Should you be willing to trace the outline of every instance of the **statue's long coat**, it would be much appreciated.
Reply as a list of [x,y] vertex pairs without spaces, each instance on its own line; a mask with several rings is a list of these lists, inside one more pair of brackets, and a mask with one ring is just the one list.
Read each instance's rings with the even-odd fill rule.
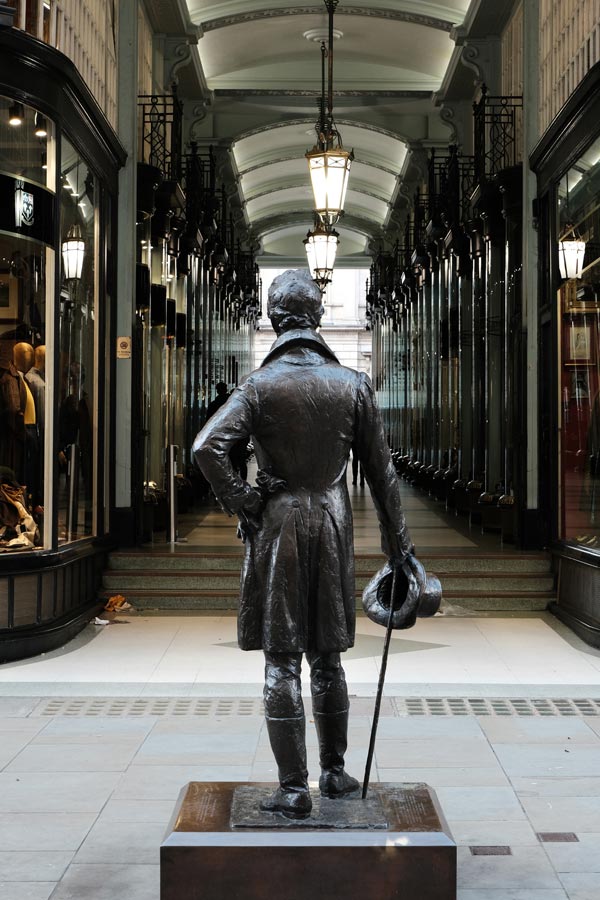
[[193,449],[200,467],[226,512],[242,514],[257,502],[256,492],[231,468],[229,450],[242,439],[253,439],[259,469],[286,482],[284,488],[267,496],[256,530],[248,537],[242,575],[238,630],[240,648],[247,650],[262,648],[270,652],[343,651],[353,645],[355,630],[355,598],[352,514],[346,481],[346,468],[351,447],[357,450],[380,520],[383,551],[389,556],[398,556],[410,548],[402,510],[398,483],[368,376],[342,366],[320,336],[312,329],[299,329],[281,334],[260,368],[252,373],[208,422],[196,438]]

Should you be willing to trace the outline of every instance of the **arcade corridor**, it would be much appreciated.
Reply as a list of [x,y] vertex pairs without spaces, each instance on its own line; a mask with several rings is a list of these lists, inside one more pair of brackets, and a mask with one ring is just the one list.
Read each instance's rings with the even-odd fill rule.
[[[158,900],[158,845],[181,785],[191,780],[273,781],[276,776],[262,716],[263,654],[237,649],[235,611],[139,610],[108,615],[109,626],[89,625],[63,649],[0,667],[0,897],[4,900],[112,900],[125,895],[133,900]],[[377,780],[425,781],[436,790],[459,848],[458,900],[597,900],[600,772],[600,651],[589,648],[547,611],[470,610],[448,600],[443,615],[419,621],[414,630],[393,634],[373,777]],[[499,537],[472,530],[406,485],[402,490],[410,528],[430,566],[463,567],[465,555],[475,571],[479,561],[507,564],[513,578],[524,558],[548,565],[540,556],[499,551]],[[382,645],[382,629],[361,616],[355,647],[344,655],[351,700],[348,768],[360,778],[364,765]],[[162,545],[138,551],[137,564],[147,567],[149,556],[173,578],[179,563],[196,564],[202,554],[220,554],[238,572],[240,557],[231,522],[212,507],[189,532],[190,541],[168,552]],[[375,514],[364,490],[352,488],[359,567],[377,548]],[[309,720],[309,770],[316,772],[316,740]]]

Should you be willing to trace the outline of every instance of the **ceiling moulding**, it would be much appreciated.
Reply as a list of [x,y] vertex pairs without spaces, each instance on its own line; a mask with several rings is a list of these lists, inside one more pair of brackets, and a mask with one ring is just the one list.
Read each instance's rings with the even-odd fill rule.
[[[352,73],[346,77],[342,74],[336,77],[336,83],[348,84],[349,88],[341,88],[342,91],[353,91],[357,82],[367,86],[362,88],[366,96],[371,96],[376,92],[389,90],[389,84],[403,84],[400,90],[408,92],[411,97],[420,92],[430,96],[438,89],[440,81],[438,77],[427,75],[419,76],[414,73],[410,73],[410,77],[399,77],[394,78],[386,74],[382,77],[375,76],[371,77],[365,75],[358,77]],[[235,73],[211,77],[207,79],[210,89],[215,92],[235,90],[247,94],[253,90],[272,90],[266,85],[272,85],[274,80],[273,75],[263,76],[254,75],[255,69],[247,69],[244,74]],[[300,80],[307,81],[306,75],[302,79],[299,73],[284,79],[280,78],[281,91],[293,91]],[[312,79],[316,86],[317,80],[315,75]],[[253,82],[251,87],[246,87],[249,81]],[[316,92],[316,87],[311,90]]]
[[[254,234],[260,236],[278,231],[291,225],[301,224],[308,229],[313,228],[313,216],[305,211],[291,211],[291,212],[257,219],[252,222],[252,230]],[[339,228],[348,230],[369,237],[379,233],[381,228],[381,223],[374,220],[349,214],[345,214],[339,223]]]
[[[267,252],[259,252],[256,256],[256,261],[260,268],[298,268],[307,269],[306,255],[299,255],[295,256],[279,254]],[[337,252],[335,269],[357,269],[369,268],[372,261],[367,248],[365,248],[364,254],[353,254],[346,256]]]
[[[271,159],[238,169],[241,176],[281,163],[292,161],[298,161],[299,158],[297,154],[293,154]],[[354,163],[358,163],[383,172],[394,177],[398,176],[398,170],[361,158],[355,151]]]
[[[269,195],[275,194],[283,190],[299,188],[309,187],[306,182],[306,178],[299,180],[284,182],[275,186],[269,187],[249,195],[244,194],[245,202],[249,203],[253,201]],[[358,185],[354,179],[349,186],[348,190],[370,197],[380,202],[388,204],[389,200],[388,196],[372,191],[367,187]]]
[[[345,5],[336,10],[336,17],[351,16],[382,19],[398,23],[419,25],[450,33],[457,21],[463,19],[460,15],[452,21],[435,16],[407,10],[366,7],[358,5]],[[198,15],[199,23],[204,33],[241,24],[275,18],[296,16],[317,15],[322,15],[323,11],[321,6],[310,5],[282,8],[272,8],[236,13],[207,20],[203,20]]]
[[[319,90],[283,89],[235,89],[216,89],[213,93],[216,98],[273,97],[320,97],[321,93]],[[431,98],[432,94],[431,90],[385,90],[373,89],[349,90],[334,90],[334,97],[372,97],[396,99],[410,99],[421,100]]]
[[[260,134],[273,131],[280,128],[293,127],[305,125],[314,125],[314,116],[311,118],[305,117],[293,119],[289,119],[279,122],[257,127],[241,133],[231,143],[232,147],[246,139]],[[405,145],[409,143],[409,139],[402,135],[382,127],[347,118],[336,118],[336,124],[359,129],[365,131],[384,135]]]
[[473,73],[470,69],[470,63],[477,63],[477,57],[482,55],[478,51],[478,46],[485,48],[493,38],[499,39],[514,10],[516,0],[496,0],[492,3],[487,0],[472,0],[462,24],[453,28],[450,37],[456,43],[441,84],[433,97],[435,105],[439,106],[446,101],[472,98],[474,91],[474,82]]
[[193,23],[190,14],[186,0],[144,0],[144,6],[154,33],[170,35],[184,34],[196,43],[202,32],[198,25]]

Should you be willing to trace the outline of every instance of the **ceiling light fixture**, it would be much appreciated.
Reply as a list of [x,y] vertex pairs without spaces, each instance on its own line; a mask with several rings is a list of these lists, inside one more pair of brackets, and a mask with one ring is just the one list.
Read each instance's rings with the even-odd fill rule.
[[[343,213],[350,169],[353,158],[353,152],[344,149],[341,136],[334,123],[333,110],[333,48],[335,33],[333,26],[334,14],[340,0],[324,0],[329,17],[328,48],[323,40],[321,44],[322,64],[322,90],[319,102],[319,119],[316,125],[317,141],[313,149],[306,153],[315,202],[315,209],[323,224],[332,226],[337,223]],[[326,59],[328,64],[327,85],[327,97],[326,94]]]
[[35,136],[39,138],[46,138],[48,133],[46,120],[44,116],[37,112],[35,114],[35,125],[34,132]]
[[320,221],[315,224],[314,230],[308,232],[304,242],[309,268],[314,280],[323,292],[327,284],[331,283],[339,239],[339,234],[332,228],[325,225]]
[[25,117],[25,113],[23,104],[19,102],[16,102],[9,107],[9,125],[13,127],[18,127],[22,125]]

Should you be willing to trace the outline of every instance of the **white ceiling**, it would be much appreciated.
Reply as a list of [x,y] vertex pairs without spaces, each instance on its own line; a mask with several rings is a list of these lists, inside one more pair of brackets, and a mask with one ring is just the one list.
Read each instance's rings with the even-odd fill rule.
[[[305,31],[326,26],[327,18],[323,0],[300,4],[291,0],[187,0],[192,20],[202,31],[197,53],[213,99],[201,130],[202,139],[229,147],[246,219],[264,254],[299,258],[303,255],[302,239],[312,224],[312,197],[304,154],[315,142],[316,98],[306,93],[320,91],[320,45],[303,37]],[[334,88],[343,95],[335,98],[334,111],[346,147],[355,151],[344,218],[340,223],[340,257],[363,254],[367,242],[386,222],[399,185],[409,140],[439,142],[444,136],[428,93],[438,90],[454,48],[449,29],[462,22],[470,0],[446,0],[440,3],[411,0],[364,0],[355,4],[341,0],[335,15],[335,27],[344,34],[335,44]]]

